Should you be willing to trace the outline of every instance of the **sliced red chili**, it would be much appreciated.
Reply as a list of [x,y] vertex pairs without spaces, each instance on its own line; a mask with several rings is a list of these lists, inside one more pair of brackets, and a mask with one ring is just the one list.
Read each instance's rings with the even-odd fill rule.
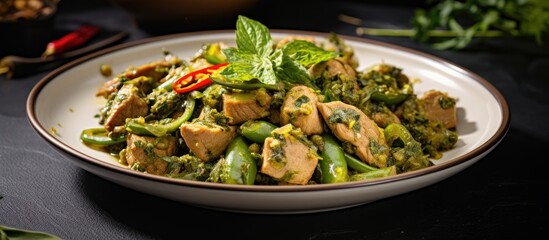
[[209,85],[213,83],[209,77],[211,73],[225,67],[228,63],[219,64],[200,69],[189,73],[176,80],[172,86],[172,89],[176,92],[181,94],[200,89]]

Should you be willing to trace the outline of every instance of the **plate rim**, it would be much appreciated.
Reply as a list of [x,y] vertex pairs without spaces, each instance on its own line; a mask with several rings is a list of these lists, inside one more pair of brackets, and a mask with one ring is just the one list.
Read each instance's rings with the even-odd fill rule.
[[[178,33],[139,39],[109,47],[81,57],[65,64],[47,74],[32,88],[27,97],[26,106],[26,114],[31,126],[38,134],[42,138],[47,141],[49,145],[73,157],[69,161],[84,161],[89,164],[111,171],[156,182],[173,185],[183,185],[190,187],[236,191],[257,192],[295,192],[328,191],[339,189],[357,188],[391,183],[414,178],[444,170],[468,161],[472,161],[495,148],[508,132],[510,125],[511,112],[507,101],[498,89],[484,78],[470,70],[450,61],[428,53],[386,42],[342,34],[337,35],[344,39],[388,48],[433,60],[449,68],[459,71],[484,87],[495,99],[501,110],[502,120],[495,133],[484,142],[472,150],[455,158],[451,161],[426,168],[389,177],[365,181],[349,182],[333,184],[322,184],[295,186],[288,186],[242,185],[211,183],[190,180],[176,179],[144,173],[108,163],[81,153],[77,150],[55,138],[47,128],[41,125],[36,113],[35,103],[42,89],[60,74],[88,61],[106,54],[150,43],[173,39],[205,35],[234,33],[235,29],[224,29],[222,30],[210,30]],[[271,29],[270,33],[294,35],[300,34],[322,37],[328,37],[330,33],[304,30],[282,29]]]

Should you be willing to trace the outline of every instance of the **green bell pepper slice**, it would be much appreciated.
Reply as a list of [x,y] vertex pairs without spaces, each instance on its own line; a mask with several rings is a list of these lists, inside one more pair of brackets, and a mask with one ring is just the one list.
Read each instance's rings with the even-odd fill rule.
[[138,118],[132,119],[126,123],[126,127],[127,131],[135,134],[153,136],[160,137],[173,132],[177,130],[183,123],[187,121],[192,117],[196,104],[196,100],[189,94],[185,102],[186,107],[185,110],[181,116],[168,123],[143,123],[142,119]]

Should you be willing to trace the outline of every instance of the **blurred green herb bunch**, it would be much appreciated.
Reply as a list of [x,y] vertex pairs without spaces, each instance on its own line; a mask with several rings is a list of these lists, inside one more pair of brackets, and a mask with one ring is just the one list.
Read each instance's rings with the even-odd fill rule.
[[462,49],[470,45],[473,39],[478,38],[509,37],[522,37],[533,38],[538,45],[542,45],[549,32],[549,0],[426,0],[426,8],[417,9],[411,20],[412,29],[376,29],[359,27],[356,32],[360,35],[365,34],[383,36],[408,36],[420,42],[432,43],[435,49]]

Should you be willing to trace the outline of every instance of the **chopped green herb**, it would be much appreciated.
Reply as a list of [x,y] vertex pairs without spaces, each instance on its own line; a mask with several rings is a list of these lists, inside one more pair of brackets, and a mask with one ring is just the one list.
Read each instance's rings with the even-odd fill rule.
[[358,133],[359,132],[361,127],[359,122],[360,116],[357,112],[351,109],[343,108],[337,108],[339,109],[335,109],[329,117],[329,123],[332,124],[339,123],[343,123],[345,124],[356,133]]

